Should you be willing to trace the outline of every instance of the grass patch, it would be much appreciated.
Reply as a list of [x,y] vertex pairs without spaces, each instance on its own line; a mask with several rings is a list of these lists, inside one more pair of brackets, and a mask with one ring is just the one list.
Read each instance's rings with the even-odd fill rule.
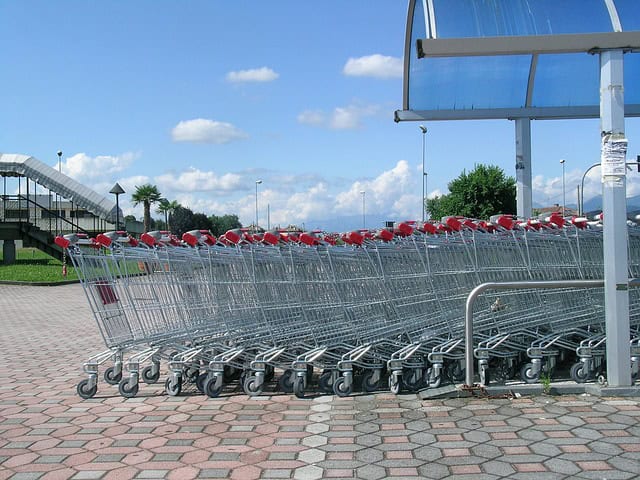
[[0,281],[35,282],[49,282],[53,283],[79,279],[73,267],[70,259],[67,260],[67,278],[63,277],[62,272],[62,263],[54,258],[35,248],[28,248],[16,249],[16,262],[12,265],[2,265],[1,262],[3,255],[0,247]]

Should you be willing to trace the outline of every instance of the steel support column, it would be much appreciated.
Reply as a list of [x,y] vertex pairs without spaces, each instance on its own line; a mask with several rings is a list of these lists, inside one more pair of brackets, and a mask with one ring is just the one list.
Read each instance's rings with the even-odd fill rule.
[[531,120],[528,118],[515,118],[516,145],[516,163],[517,201],[517,216],[526,219],[532,217],[532,186],[531,163]]
[[629,315],[627,230],[626,219],[626,141],[624,133],[623,50],[608,50],[600,52],[600,110],[602,145],[601,155],[604,228],[603,232],[606,334],[607,338],[607,380],[610,386],[627,386],[631,384]]

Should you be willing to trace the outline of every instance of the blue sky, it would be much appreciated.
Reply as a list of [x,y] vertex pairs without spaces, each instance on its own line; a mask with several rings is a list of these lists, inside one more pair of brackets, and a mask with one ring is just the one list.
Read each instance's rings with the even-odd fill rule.
[[[307,228],[323,228],[333,219],[344,217],[360,218],[364,190],[368,218],[400,220],[420,218],[422,136],[417,122],[393,123],[393,112],[402,106],[402,61],[407,2],[390,0],[305,2],[285,0],[274,2],[222,1],[0,1],[0,97],[1,101],[0,152],[28,154],[57,167],[57,150],[63,151],[62,171],[106,196],[116,180],[127,192],[119,201],[126,214],[142,215],[128,200],[136,185],[155,183],[164,196],[206,214],[236,213],[245,225],[255,219],[255,183],[259,178],[259,222],[266,226],[268,204],[271,225],[305,224]],[[495,164],[515,176],[514,124],[506,121],[427,122],[426,157],[429,196],[446,193],[446,183],[477,163]],[[599,161],[599,120],[532,122],[534,202],[545,205],[562,202],[561,159],[565,158],[567,203],[575,203],[576,188],[586,167]],[[640,121],[628,118],[629,158],[636,159]],[[639,173],[628,175],[628,195],[640,194]],[[598,192],[597,170],[584,193],[587,200]]]

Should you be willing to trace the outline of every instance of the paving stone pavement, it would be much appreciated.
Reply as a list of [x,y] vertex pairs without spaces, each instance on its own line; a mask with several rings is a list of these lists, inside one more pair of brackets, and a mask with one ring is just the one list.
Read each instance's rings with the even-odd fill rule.
[[513,400],[484,398],[421,400],[415,395],[370,394],[341,398],[327,395],[301,399],[280,392],[252,399],[239,392],[227,392],[214,400],[190,391],[180,397],[166,396],[161,385],[142,385],[138,398],[122,399],[115,388],[101,381],[96,398],[81,401],[74,389],[82,377],[81,364],[92,353],[100,351],[103,344],[80,285],[54,287],[0,286],[0,480],[55,479],[191,479],[195,478],[276,479],[360,478],[370,480],[386,478],[530,479],[640,479],[640,403],[639,399],[603,398],[586,395],[525,397]]

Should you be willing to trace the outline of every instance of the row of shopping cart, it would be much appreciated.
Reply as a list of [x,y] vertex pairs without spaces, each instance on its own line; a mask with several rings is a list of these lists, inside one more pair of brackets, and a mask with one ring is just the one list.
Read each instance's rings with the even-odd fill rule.
[[[556,216],[551,222],[516,223],[509,217],[502,217],[492,224],[451,217],[441,224],[402,224],[375,232],[352,232],[342,236],[313,233],[269,232],[259,235],[233,230],[216,239],[209,232],[191,231],[181,239],[159,232],[143,235],[141,243],[117,231],[86,240],[73,235],[56,239],[72,259],[107,348],[83,364],[87,377],[78,384],[78,395],[88,399],[97,393],[99,368],[110,363],[103,378],[127,398],[137,395],[141,382],[156,383],[167,365],[165,391],[177,396],[188,382],[210,397],[218,397],[225,388],[239,385],[248,395],[260,395],[277,374],[277,389],[303,397],[316,382],[319,390],[347,396],[356,388],[372,392],[386,383],[392,393],[440,386],[443,381],[460,382],[464,377],[464,306],[469,292],[480,283],[501,281],[599,279],[603,277],[602,230],[579,220],[572,223]],[[484,294],[474,307],[474,348],[482,385],[518,376],[530,383],[552,374],[558,365],[572,363],[570,377],[581,383],[602,373],[606,346],[603,290],[566,288],[557,290],[522,290]],[[640,365],[640,291],[630,290],[632,374],[636,380]],[[629,276],[640,276],[640,229],[629,228]]]

